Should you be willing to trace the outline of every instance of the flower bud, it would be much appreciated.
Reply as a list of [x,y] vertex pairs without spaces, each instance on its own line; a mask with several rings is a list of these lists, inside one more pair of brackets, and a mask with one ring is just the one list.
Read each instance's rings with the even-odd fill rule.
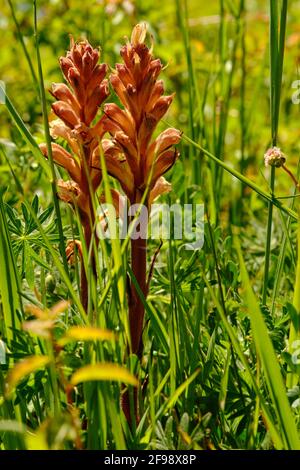
[[68,74],[69,70],[73,65],[72,61],[68,58],[64,57],[61,57],[59,60],[60,66],[66,79],[68,80]]
[[279,148],[275,146],[269,149],[268,149],[264,156],[265,166],[273,166],[278,168],[282,166],[283,166],[286,161],[286,157],[285,156],[282,152],[280,148]]
[[58,101],[52,104],[52,108],[54,112],[66,125],[72,129],[73,128],[77,125],[78,125],[80,121],[78,116],[77,116],[75,112],[69,104],[63,101]]
[[80,111],[79,103],[68,87],[68,86],[62,83],[53,83],[50,92],[57,100],[66,102],[70,104],[73,108],[75,112],[79,115]]
[[168,109],[171,104],[174,97],[174,94],[173,94],[169,96],[163,96],[159,98],[153,107],[152,110],[149,111],[153,117],[154,117],[157,122],[164,116]]
[[164,151],[170,147],[180,142],[182,134],[182,132],[177,129],[173,128],[168,128],[159,135],[155,141],[155,153],[158,154]]
[[146,37],[147,29],[146,23],[140,23],[142,24],[137,24],[133,29],[131,37],[131,43],[134,47],[141,43],[143,43]]

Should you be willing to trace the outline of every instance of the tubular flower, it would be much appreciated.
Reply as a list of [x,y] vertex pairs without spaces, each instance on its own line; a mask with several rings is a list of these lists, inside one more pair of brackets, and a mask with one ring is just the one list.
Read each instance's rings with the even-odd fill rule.
[[[91,193],[95,193],[101,182],[101,172],[99,168],[94,168],[92,155],[104,134],[103,115],[98,121],[94,122],[99,108],[109,93],[108,81],[105,77],[107,70],[107,65],[98,63],[100,55],[99,50],[93,48],[86,40],[76,43],[71,38],[71,46],[65,57],[60,57],[60,67],[68,84],[56,83],[52,84],[51,93],[56,100],[52,105],[52,109],[57,118],[50,123],[51,136],[55,139],[60,138],[68,142],[69,152],[56,143],[52,143],[52,152],[53,160],[67,171],[71,179],[70,181],[58,181],[58,195],[60,199],[78,208],[85,236],[86,246],[90,246],[95,217],[93,210],[92,197]],[[87,308],[87,279],[82,266],[81,279],[81,294],[83,305]],[[48,158],[47,146],[43,143],[40,147],[44,155]]]
[[[153,199],[151,192],[156,185],[156,196],[160,195],[159,188],[164,192],[168,186],[159,183],[160,178],[173,166],[179,154],[173,146],[181,140],[181,131],[171,128],[164,131],[154,141],[152,136],[160,120],[164,116],[173,100],[174,95],[163,96],[164,90],[163,82],[158,77],[163,67],[161,61],[153,58],[151,49],[145,44],[146,24],[139,24],[133,29],[131,41],[121,48],[122,64],[116,64],[114,72],[110,76],[111,83],[122,104],[124,109],[113,103],[109,103],[104,106],[104,112],[106,116],[104,123],[106,131],[111,135],[112,139],[103,139],[102,143],[108,172],[117,179],[131,202],[138,202],[147,187],[151,190],[147,199],[148,203]],[[93,159],[95,167],[100,167],[98,147],[94,152]]]

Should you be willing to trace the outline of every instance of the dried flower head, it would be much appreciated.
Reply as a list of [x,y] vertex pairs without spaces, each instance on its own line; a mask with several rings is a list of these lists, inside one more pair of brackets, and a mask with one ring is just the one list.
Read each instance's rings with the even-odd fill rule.
[[286,162],[286,158],[281,149],[275,146],[271,148],[267,150],[267,151],[264,155],[265,166],[273,166],[278,168],[283,166]]

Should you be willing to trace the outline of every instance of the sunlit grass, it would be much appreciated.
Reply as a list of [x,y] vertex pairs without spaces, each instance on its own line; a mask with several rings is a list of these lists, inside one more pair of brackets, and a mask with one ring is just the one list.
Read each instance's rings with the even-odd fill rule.
[[[286,1],[257,2],[257,11],[245,0],[205,2],[178,0],[171,2],[132,2],[132,10],[124,11],[122,4],[92,6],[88,14],[80,1],[72,0],[66,13],[56,3],[32,2],[22,12],[20,1],[8,1],[5,9],[6,35],[11,40],[15,37],[15,52],[5,45],[5,105],[1,105],[0,156],[0,337],[6,346],[6,359],[0,367],[0,449],[299,449],[299,370],[298,359],[300,274],[297,187],[282,168],[264,167],[263,157],[268,147],[280,147],[287,158],[286,166],[297,180],[299,147],[298,107],[291,104],[291,83],[297,79],[294,44],[300,12]],[[164,203],[204,203],[204,244],[201,250],[186,251],[187,240],[177,240],[171,230],[171,240],[148,240],[147,265],[151,273],[149,293],[142,287],[138,269],[131,264],[129,234],[124,240],[92,239],[87,245],[79,207],[72,209],[58,199],[56,182],[67,173],[53,163],[48,121],[52,99],[46,91],[52,80],[59,81],[57,58],[65,54],[70,33],[77,39],[85,35],[94,47],[101,43],[102,57],[111,67],[122,59],[117,55],[124,36],[130,37],[133,25],[144,20],[153,36],[155,55],[169,65],[162,71],[168,95],[175,91],[174,106],[158,126],[159,133],[171,125],[183,131],[178,162],[165,176],[172,184],[172,192],[160,198]],[[132,350],[128,312],[132,291],[139,295],[139,309],[145,311],[141,348]],[[98,194],[104,194],[106,202],[112,202],[112,189],[120,189],[119,183],[108,174],[104,152],[99,152],[103,180],[90,202],[93,210],[98,208]],[[73,238],[81,242],[82,254],[76,248],[69,264],[64,249]],[[128,422],[121,406],[125,396],[132,415],[139,409],[139,419]],[[84,269],[87,281],[87,305],[82,302],[80,273]],[[148,174],[142,201],[147,200],[152,172]],[[39,144],[46,141],[49,161],[40,153]],[[121,104],[113,91],[108,100]]]

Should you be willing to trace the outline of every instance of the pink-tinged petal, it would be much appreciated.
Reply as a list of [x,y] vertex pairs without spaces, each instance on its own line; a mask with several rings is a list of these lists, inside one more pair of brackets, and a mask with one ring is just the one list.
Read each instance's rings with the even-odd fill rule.
[[[107,139],[103,139],[101,143],[102,144],[102,148],[105,155],[106,156],[110,156],[119,161],[120,162],[125,162],[126,158],[122,150],[118,144],[112,140]],[[99,148],[97,148],[95,154],[99,155]]]
[[52,108],[55,114],[68,126],[72,129],[73,128],[80,123],[80,121],[78,117],[72,108],[69,104],[62,101],[58,101],[52,104]]
[[155,143],[155,153],[159,155],[162,152],[166,150],[172,146],[177,144],[181,141],[182,132],[177,129],[173,128],[169,128],[164,131],[156,138]]
[[162,176],[160,177],[159,177],[150,193],[149,200],[149,205],[151,205],[156,198],[163,194],[170,192],[172,189],[172,185]]
[[[160,134],[150,146],[146,153],[146,158],[144,162],[144,166],[143,166],[145,175],[149,171],[154,161],[159,162],[160,156],[166,151],[171,149],[172,146],[179,143],[181,139],[182,132],[177,129],[173,128],[168,128]],[[173,151],[172,149],[171,155]]]
[[[76,161],[73,159],[72,155],[59,145],[55,143],[51,144],[52,149],[52,153],[53,159],[56,163],[66,169],[71,177],[74,181],[80,184],[81,178],[81,173],[80,168]],[[40,144],[40,149],[44,156],[48,158],[48,153],[46,144]]]
[[86,145],[91,144],[93,138],[93,134],[91,128],[81,121],[71,132],[72,136],[78,141],[79,145]]
[[80,193],[80,188],[78,184],[73,181],[69,181],[59,180],[58,179],[57,184],[59,198],[65,202],[69,203],[74,204]]

